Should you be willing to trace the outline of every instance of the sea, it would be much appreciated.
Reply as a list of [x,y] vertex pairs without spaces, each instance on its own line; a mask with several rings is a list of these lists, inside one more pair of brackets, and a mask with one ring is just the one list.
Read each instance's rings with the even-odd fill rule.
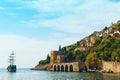
[[1,68],[0,71],[0,80],[120,80],[120,75],[111,74],[101,73],[94,73],[90,72],[92,73],[82,72],[57,72],[47,71],[35,70],[31,70],[28,68],[23,68],[17,69],[17,72],[9,72],[5,69]]

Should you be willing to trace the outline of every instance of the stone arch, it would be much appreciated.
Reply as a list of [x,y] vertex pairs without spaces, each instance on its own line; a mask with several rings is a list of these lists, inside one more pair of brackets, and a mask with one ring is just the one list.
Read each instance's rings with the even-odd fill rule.
[[57,71],[60,71],[60,65],[57,66]]
[[64,66],[62,64],[61,69],[61,71],[64,71]]
[[54,71],[56,71],[56,65],[54,65]]
[[73,72],[73,65],[70,65],[70,72]]
[[68,65],[65,65],[65,71],[68,72]]

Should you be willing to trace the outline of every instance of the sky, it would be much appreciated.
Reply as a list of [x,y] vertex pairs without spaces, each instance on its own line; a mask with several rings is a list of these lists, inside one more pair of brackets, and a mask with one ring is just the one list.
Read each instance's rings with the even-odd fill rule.
[[58,50],[59,44],[63,47],[74,43],[89,35],[95,31],[99,31],[105,27],[111,25],[112,22],[117,22],[120,18],[120,10],[119,8],[120,4],[120,0],[0,0],[0,68],[6,68],[8,65],[8,57],[12,51],[14,51],[16,55],[16,63],[17,67],[22,68],[29,68],[33,67],[38,64],[39,61],[46,58],[47,54],[50,54],[50,51],[54,50]]

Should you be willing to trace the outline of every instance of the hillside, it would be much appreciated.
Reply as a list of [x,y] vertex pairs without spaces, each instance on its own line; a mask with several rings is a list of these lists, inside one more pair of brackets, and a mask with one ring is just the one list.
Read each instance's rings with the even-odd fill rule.
[[120,61],[120,21],[117,21],[119,22],[113,24],[108,27],[106,27],[102,30],[98,32],[97,31],[90,35],[91,36],[86,37],[80,41],[77,41],[76,43],[69,46],[63,47],[62,50],[64,54],[65,56],[66,54],[67,60],[68,61],[80,60],[85,61],[86,59],[88,54],[92,53],[96,53],[98,59],[108,61]]

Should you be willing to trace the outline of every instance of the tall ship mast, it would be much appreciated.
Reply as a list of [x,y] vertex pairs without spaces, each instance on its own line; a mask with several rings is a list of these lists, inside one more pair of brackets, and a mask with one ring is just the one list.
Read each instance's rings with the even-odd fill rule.
[[16,72],[16,67],[15,62],[16,58],[15,60],[15,54],[13,50],[12,53],[10,55],[8,60],[9,64],[7,68],[8,71],[11,72]]

